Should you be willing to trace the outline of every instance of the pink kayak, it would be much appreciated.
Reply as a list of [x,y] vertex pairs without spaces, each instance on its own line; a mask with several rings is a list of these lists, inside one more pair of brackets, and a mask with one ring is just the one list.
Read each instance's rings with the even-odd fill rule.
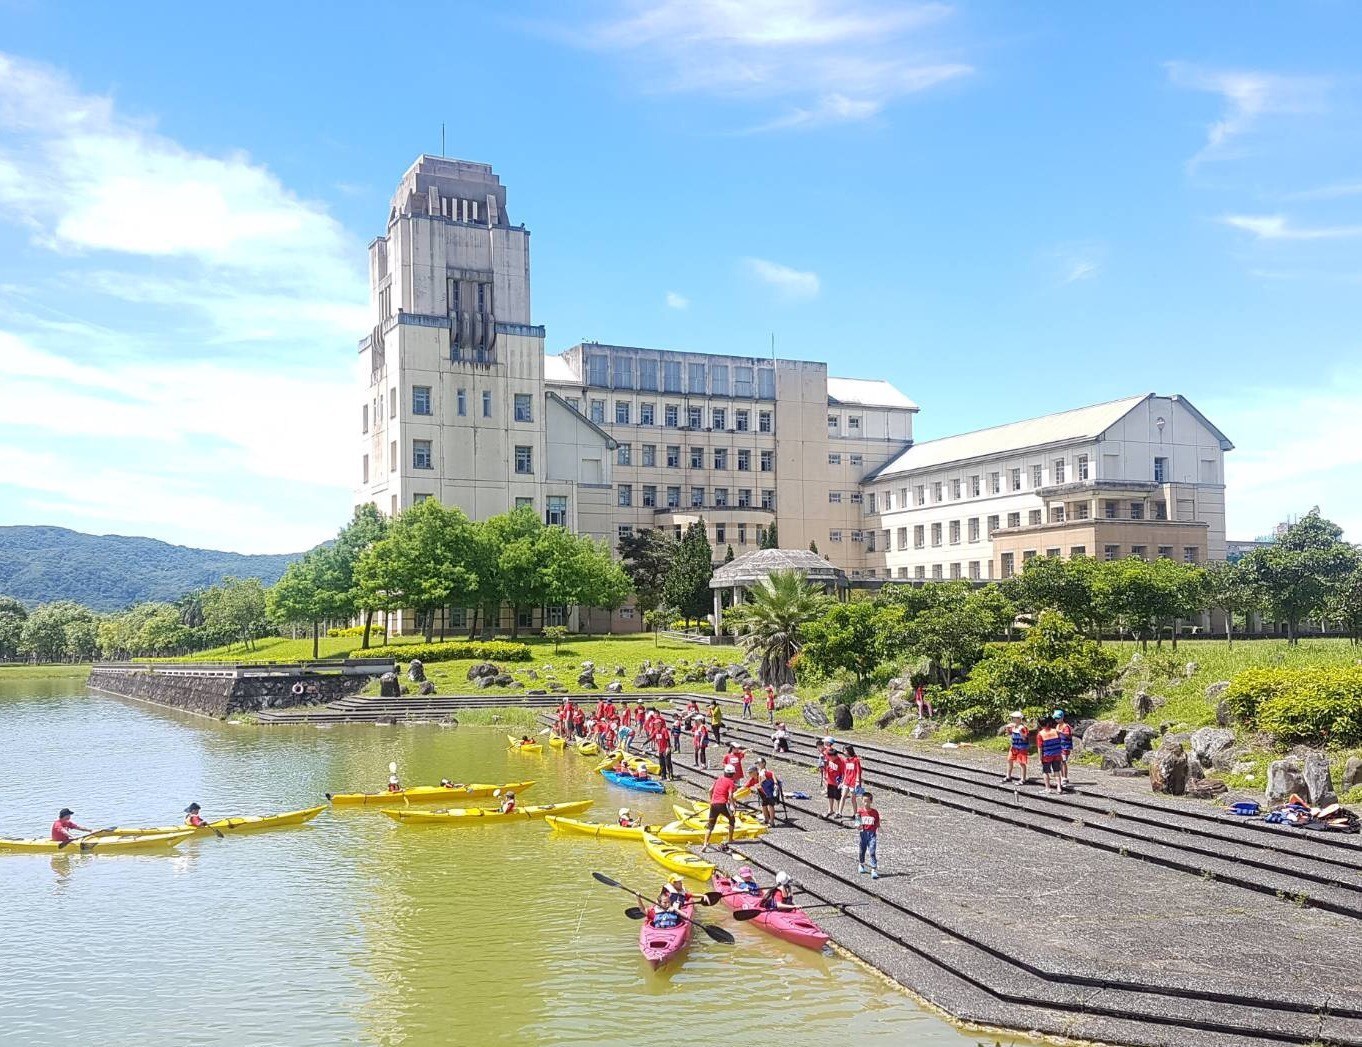
[[[788,911],[770,910],[747,922],[760,927],[772,935],[795,944],[820,951],[829,943],[829,936],[801,911],[797,909]],[[741,892],[735,892],[732,880],[716,872],[713,877],[714,888],[724,895],[724,902],[729,908],[739,911],[757,908],[758,896]]]
[[686,946],[691,937],[693,925],[694,907],[693,903],[687,903],[681,910],[682,921],[672,928],[654,928],[646,918],[643,923],[640,932],[639,947],[644,957],[654,969],[658,969],[669,961]]

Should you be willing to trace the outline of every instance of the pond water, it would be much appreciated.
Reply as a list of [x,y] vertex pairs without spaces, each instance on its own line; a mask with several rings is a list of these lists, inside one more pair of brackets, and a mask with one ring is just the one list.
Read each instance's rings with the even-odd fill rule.
[[[4,1042],[34,1046],[66,1043],[244,1045],[624,1044],[649,1047],[696,1037],[722,1044],[967,1045],[981,1038],[958,1032],[847,958],[810,954],[726,919],[739,944],[726,948],[697,935],[683,963],[664,974],[650,971],[637,952],[638,925],[622,915],[630,899],[591,880],[593,868],[652,894],[663,874],[635,845],[561,836],[536,823],[456,830],[402,826],[363,808],[327,811],[306,828],[236,838],[195,840],[174,853],[138,855],[0,855],[0,1005]],[[191,800],[211,816],[295,809],[320,802],[325,792],[381,788],[392,760],[410,783],[538,779],[526,802],[593,798],[595,819],[610,820],[621,805],[667,820],[670,798],[625,794],[593,773],[589,761],[554,751],[531,757],[506,750],[504,732],[486,728],[391,727],[267,728],[225,725],[83,692],[80,679],[22,679],[0,675],[0,836],[42,836],[62,805],[88,826],[177,823]]]

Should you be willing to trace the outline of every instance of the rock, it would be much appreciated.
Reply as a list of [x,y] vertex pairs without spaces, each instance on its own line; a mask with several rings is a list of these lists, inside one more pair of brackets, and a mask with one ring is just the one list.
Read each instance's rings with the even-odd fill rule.
[[864,701],[856,701],[850,708],[851,714],[854,720],[860,720],[864,719],[870,715],[872,710],[869,704]]
[[506,685],[513,690],[520,690],[524,689],[524,684],[518,681],[513,680],[511,683]]
[[434,683],[428,680],[423,680],[419,688],[418,693],[421,695],[432,695],[436,693],[436,689]]
[[596,685],[593,669],[584,668],[579,674],[577,680],[579,686],[595,689]]
[[418,659],[412,659],[409,664],[407,675],[410,681],[419,683],[423,682],[427,679],[424,672],[423,663]]
[[853,715],[849,706],[843,703],[839,703],[834,706],[832,721],[835,728],[840,731],[850,730],[853,725]]
[[1269,765],[1265,794],[1270,803],[1284,800],[1294,793],[1304,799],[1308,793],[1308,788],[1302,773],[1302,764],[1297,758],[1291,757],[1274,761]]
[[887,684],[887,689],[892,692],[897,691],[901,692],[906,691],[908,687],[908,683],[907,679],[900,677],[894,677],[889,680]]
[[1354,756],[1349,758],[1345,765],[1342,778],[1342,790],[1347,791],[1362,785],[1362,758]]
[[1194,732],[1191,737],[1191,748],[1203,765],[1213,765],[1218,754],[1225,750],[1233,748],[1235,741],[1234,732],[1228,728],[1218,727],[1203,727]]
[[1189,753],[1187,759],[1188,768],[1187,777],[1189,782],[1200,780],[1205,778],[1205,773],[1204,768],[1197,756],[1193,753]]
[[776,710],[782,710],[787,709],[797,704],[797,696],[791,693],[778,696],[776,703]]
[[1189,774],[1189,763],[1187,755],[1182,745],[1175,743],[1160,748],[1149,761],[1149,775],[1151,787],[1154,792],[1172,795],[1181,795],[1185,793]]
[[1108,742],[1095,742],[1087,746],[1089,751],[1101,757],[1101,767],[1105,770],[1114,770],[1129,767],[1130,761],[1124,748]]
[[510,674],[502,673],[492,678],[494,685],[499,686],[510,686],[515,683],[514,679]]
[[935,724],[927,720],[920,720],[914,727],[911,733],[911,737],[918,740],[922,740],[930,737],[936,733],[937,728]]
[[568,692],[568,688],[564,685],[556,681],[553,681],[548,686],[548,690],[554,693],[562,694]]
[[621,681],[617,680],[611,680],[605,687],[606,692],[613,694],[619,694],[623,692],[623,685]]
[[1149,771],[1145,768],[1133,767],[1122,767],[1111,770],[1112,777],[1130,778],[1147,777]]
[[1250,761],[1240,761],[1232,764],[1230,769],[1233,774],[1241,776],[1254,774],[1257,765]]
[[1218,770],[1228,770],[1238,762],[1246,754],[1246,750],[1230,747],[1219,751],[1212,760],[1211,766]]
[[1084,745],[1091,749],[1096,743],[1110,743],[1116,745],[1123,745],[1126,735],[1126,729],[1113,721],[1095,721],[1084,732],[1082,736]]
[[812,727],[819,728],[828,726],[830,721],[826,713],[821,706],[812,702],[806,702],[801,707],[801,714],[806,724]]
[[478,689],[484,689],[493,685],[494,677],[481,676],[474,679],[474,686]]
[[727,691],[727,686],[729,678],[728,673],[720,671],[713,677],[713,686],[716,693],[723,693]]
[[622,677],[626,675],[626,670],[624,666],[620,665],[616,665],[614,672],[615,677]]
[[535,669],[532,668],[525,671],[526,677],[531,680],[539,680],[539,675]]
[[396,672],[391,671],[383,674],[380,678],[380,697],[400,697],[400,686]]
[[778,695],[793,695],[795,692],[795,685],[788,683],[786,683],[779,686],[778,691]]
[[1312,752],[1305,756],[1303,766],[1302,774],[1309,792],[1309,801],[1313,807],[1323,807],[1337,802],[1337,796],[1335,792],[1328,758],[1322,753]]
[[588,660],[581,663],[580,668],[583,672],[594,672],[595,667],[593,662]]
[[881,714],[875,721],[877,727],[883,729],[903,718],[903,713],[891,708]]
[[1127,729],[1125,740],[1125,747],[1128,758],[1132,763],[1142,758],[1152,747],[1158,736],[1154,730],[1146,726],[1137,725]]
[[545,689],[529,689],[525,694],[532,696],[540,696],[547,695],[548,691]]
[[671,689],[676,687],[676,681],[671,669],[664,669],[659,675],[657,679],[657,686],[661,688]]
[[1227,700],[1223,698],[1217,702],[1215,713],[1215,717],[1217,725],[1223,727],[1230,727],[1235,721],[1234,715]]
[[648,673],[640,673],[633,679],[633,688],[640,689],[654,686],[656,682],[656,675]]
[[1228,787],[1222,780],[1205,778],[1188,783],[1186,792],[1187,796],[1203,799],[1208,799],[1227,792]]
[[1219,701],[1230,685],[1230,681],[1217,681],[1207,686],[1204,693],[1207,701]]
[[1143,719],[1151,715],[1155,708],[1155,700],[1148,692],[1141,690],[1135,694],[1133,701],[1134,712],[1137,719]]
[[1184,666],[1184,674],[1185,678],[1190,679],[1199,671],[1199,662],[1191,661]]

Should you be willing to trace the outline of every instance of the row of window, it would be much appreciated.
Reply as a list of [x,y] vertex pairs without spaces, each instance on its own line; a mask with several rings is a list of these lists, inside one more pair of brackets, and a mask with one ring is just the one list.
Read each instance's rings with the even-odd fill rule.
[[[416,416],[429,416],[433,414],[432,387],[425,385],[412,386],[411,413]],[[516,422],[532,423],[534,419],[532,394],[518,393],[513,395],[513,417]],[[459,417],[466,417],[468,413],[468,390],[459,387],[455,394],[455,414]],[[493,393],[485,389],[480,395],[481,417],[490,419],[493,415]],[[397,416],[397,389],[393,388],[389,390],[390,407],[389,416],[393,418]],[[362,433],[368,433],[370,424],[370,404],[362,407]],[[379,398],[374,398],[374,419],[378,419]]]
[[[838,491],[828,491],[828,500],[830,504],[842,504],[844,497],[844,492]],[[857,491],[846,492],[847,501],[851,504],[862,504],[863,500],[863,496],[861,492]]]
[[[846,419],[846,434],[853,437],[860,436],[862,432],[861,417],[857,415],[849,415]],[[841,435],[841,416],[830,413],[827,417],[828,436],[836,437]]]
[[[701,508],[710,505],[717,508],[726,508],[731,505],[738,508],[754,508],[753,489],[745,488],[736,489],[736,501],[730,502],[730,489],[726,487],[716,487],[709,491],[704,486],[690,486],[688,507]],[[640,505],[646,508],[680,508],[682,504],[682,486],[669,486],[662,488],[652,484],[639,485],[641,498]],[[617,484],[617,505],[624,507],[634,506],[635,484]],[[771,489],[761,489],[757,503],[762,509],[771,510],[775,509],[775,491]],[[707,493],[712,495],[712,502],[706,502]],[[663,500],[659,502],[659,490]]]
[[[752,431],[753,411],[743,408],[733,410],[731,430],[729,408],[713,407],[709,409],[709,427],[705,426],[704,408],[700,406],[687,406],[683,409],[680,404],[663,404],[662,425],[667,428],[681,428],[683,419],[685,428],[743,432]],[[614,404],[613,424],[626,425],[653,426],[657,424],[656,403],[645,402],[635,405],[632,401],[616,400]],[[588,418],[600,426],[607,424],[606,400],[593,398],[588,405]],[[773,433],[773,412],[769,410],[756,411],[757,432]],[[580,411],[580,401],[570,396],[567,401],[574,410]]]
[[610,388],[721,396],[775,398],[775,372],[773,368],[698,362],[688,362],[685,367],[685,388],[682,387],[683,369],[681,360],[660,360],[647,357],[637,358],[623,354],[588,353],[586,361],[586,383],[591,386]]
[[[433,455],[433,441],[428,439],[413,439],[412,444],[412,469],[429,470],[434,468]],[[530,475],[534,474],[533,455],[533,447],[528,445],[515,445],[513,456],[515,474]],[[396,441],[392,444],[390,468],[396,469]],[[364,459],[364,481],[368,481],[368,455]]]
[[[716,470],[728,470],[731,462],[737,471],[752,471],[754,453],[749,449],[737,449],[735,453],[728,448],[713,448],[711,454],[712,468]],[[681,445],[665,445],[661,463],[668,468],[681,468],[683,459]],[[641,444],[638,464],[643,467],[656,467],[659,463],[658,447],[654,444]],[[706,448],[690,446],[686,460],[690,469],[703,469],[708,467],[706,463]],[[634,444],[620,443],[616,450],[616,463],[625,466],[634,465]],[[771,472],[774,468],[774,452],[770,450],[760,450],[757,455],[758,472]]]
[[[1150,560],[1149,547],[1145,545],[1132,545],[1127,548],[1119,544],[1105,544],[1102,550],[1103,560],[1113,561],[1128,557]],[[1014,552],[1004,552],[999,555],[1001,577],[1008,578],[1016,572],[1016,557]],[[1183,561],[1190,564],[1199,563],[1200,551],[1198,546],[1182,547]],[[1156,546],[1156,557],[1160,559],[1174,559],[1177,553],[1174,546]],[[1087,555],[1086,546],[1070,546],[1069,555],[1071,559]],[[1021,560],[1023,566],[1041,553],[1037,550],[1023,550]],[[1046,557],[1057,558],[1062,555],[1062,548],[1053,547],[1043,550]]]
[[[911,488],[911,504],[909,487],[898,488],[897,497],[892,489],[873,494],[868,499],[871,510],[885,512],[927,504],[929,495],[932,503],[954,500],[1000,494],[1020,492],[1026,489],[1025,483],[1029,478],[1029,488],[1033,491],[1042,487],[1070,482],[1067,457],[1052,460],[1048,482],[1043,465],[1032,465],[1028,474],[1020,467],[957,478],[918,484]],[[1085,481],[1091,478],[1089,455],[1081,454],[1076,457],[1072,480]]]
[[[966,562],[956,562],[949,564],[917,565],[911,569],[911,577],[916,580],[924,580],[929,577],[934,580],[967,578],[971,580],[979,580],[992,577],[992,563],[975,560]],[[910,568],[901,566],[894,573],[886,569],[885,578],[895,576],[900,579],[910,578]],[[874,568],[866,572],[869,577],[875,577]]]
[[[764,528],[746,523],[731,524],[726,522],[717,522],[713,524],[714,530],[714,544],[721,545],[731,543],[740,546],[748,544],[749,540],[754,543],[761,543],[763,536]],[[623,524],[617,526],[617,537],[621,540],[631,537],[636,530],[632,525]],[[673,529],[674,537],[679,540],[684,532],[680,525],[675,525]],[[639,528],[641,532],[650,528]]]
[[[862,454],[850,454],[846,456],[848,460],[848,464],[854,467],[858,467],[863,466],[864,459]],[[828,454],[828,465],[833,466],[840,466],[843,461],[843,454],[834,452]]]

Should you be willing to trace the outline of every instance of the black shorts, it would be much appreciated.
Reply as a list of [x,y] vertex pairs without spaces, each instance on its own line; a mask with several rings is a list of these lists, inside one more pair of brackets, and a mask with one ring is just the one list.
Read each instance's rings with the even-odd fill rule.
[[829,799],[839,799],[841,796],[841,787],[837,784],[828,784],[826,787],[826,797]]
[[728,820],[731,826],[733,823],[733,816],[727,804],[715,803],[711,803],[709,808],[708,825],[712,829],[720,817],[724,818]]
[[1062,760],[1059,756],[1052,758],[1047,758],[1042,760],[1042,769],[1044,773],[1059,773],[1062,769]]

